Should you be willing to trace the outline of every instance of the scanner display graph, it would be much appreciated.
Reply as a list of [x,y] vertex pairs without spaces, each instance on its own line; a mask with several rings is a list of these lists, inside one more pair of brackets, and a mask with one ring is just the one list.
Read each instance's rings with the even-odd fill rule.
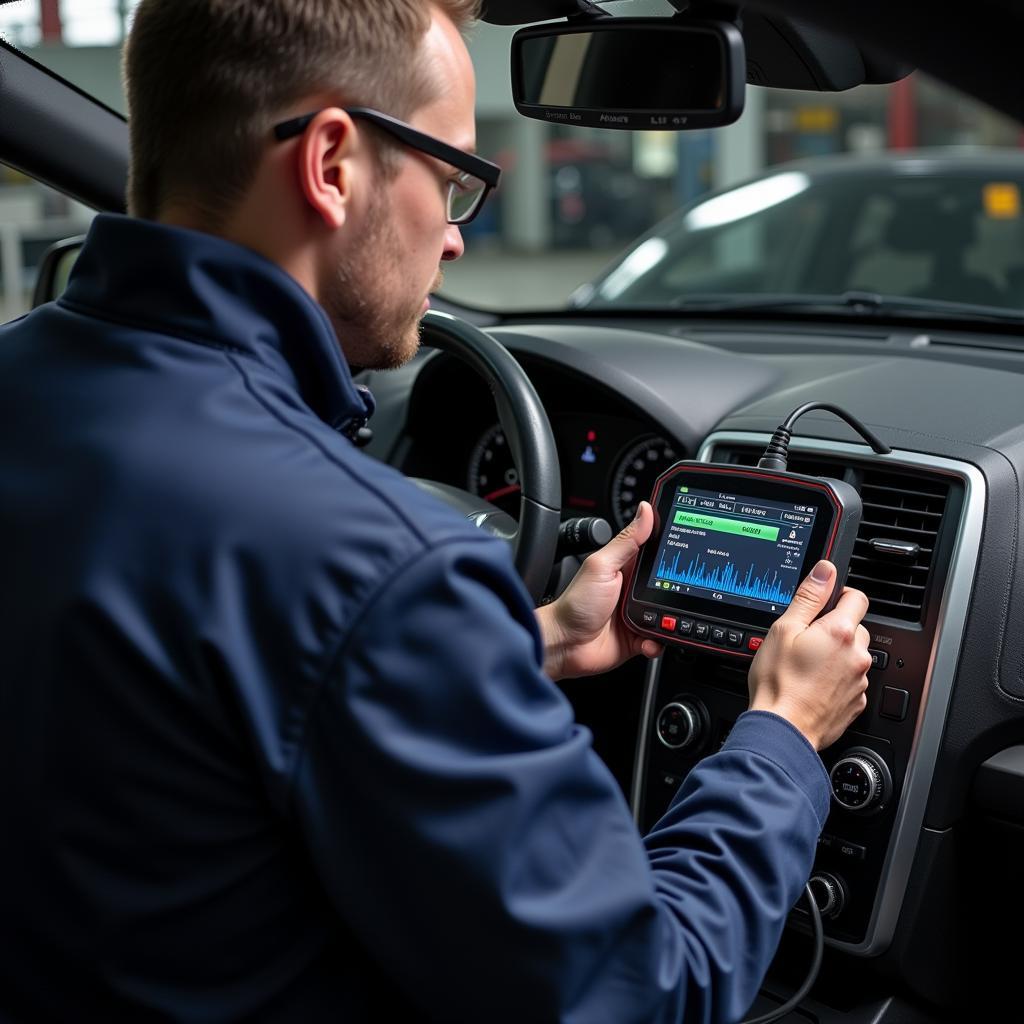
[[787,586],[779,579],[778,571],[766,570],[757,576],[757,565],[751,563],[744,574],[731,562],[710,570],[704,560],[697,558],[692,559],[684,566],[680,565],[682,552],[677,552],[670,563],[663,557],[657,571],[657,578],[680,584],[708,589],[761,601],[788,605],[795,593],[795,586]]
[[668,604],[684,595],[773,612],[780,611],[791,603],[801,579],[809,543],[817,515],[817,506],[680,486],[673,489],[671,504],[662,510],[664,526],[646,586],[661,593]]

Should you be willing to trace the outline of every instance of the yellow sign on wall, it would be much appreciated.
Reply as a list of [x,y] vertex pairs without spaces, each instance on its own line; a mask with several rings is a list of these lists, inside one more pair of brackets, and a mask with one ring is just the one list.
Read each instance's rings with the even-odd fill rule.
[[1020,190],[1015,183],[991,183],[983,186],[983,196],[984,208],[987,216],[993,219],[1013,219],[1020,216],[1021,208]]

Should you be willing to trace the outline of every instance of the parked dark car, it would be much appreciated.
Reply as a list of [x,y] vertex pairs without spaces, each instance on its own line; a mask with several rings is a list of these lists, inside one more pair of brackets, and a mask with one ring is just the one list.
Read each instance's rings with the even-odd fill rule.
[[1024,307],[1024,152],[987,150],[982,153],[925,151],[875,156],[839,155],[784,164],[740,185],[705,196],[672,214],[644,234],[594,281],[576,291],[571,300],[577,307],[666,306],[718,296],[840,296],[852,292],[1016,308]]

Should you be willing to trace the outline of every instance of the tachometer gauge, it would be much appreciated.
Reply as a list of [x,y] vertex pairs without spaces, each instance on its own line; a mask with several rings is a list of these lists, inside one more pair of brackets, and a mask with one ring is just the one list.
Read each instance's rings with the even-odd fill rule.
[[521,484],[518,471],[513,461],[511,452],[501,426],[497,424],[486,431],[472,451],[469,465],[468,489],[518,519],[520,511]]
[[658,436],[649,436],[629,447],[620,457],[613,477],[611,493],[611,506],[618,530],[622,529],[635,515],[640,501],[650,498],[655,482],[662,472],[679,459],[670,442]]

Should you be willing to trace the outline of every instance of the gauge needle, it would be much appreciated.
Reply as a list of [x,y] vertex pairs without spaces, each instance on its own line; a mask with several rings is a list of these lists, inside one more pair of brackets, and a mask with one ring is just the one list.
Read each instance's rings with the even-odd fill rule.
[[485,501],[493,502],[505,496],[521,491],[521,486],[517,484],[504,487],[483,496]]

